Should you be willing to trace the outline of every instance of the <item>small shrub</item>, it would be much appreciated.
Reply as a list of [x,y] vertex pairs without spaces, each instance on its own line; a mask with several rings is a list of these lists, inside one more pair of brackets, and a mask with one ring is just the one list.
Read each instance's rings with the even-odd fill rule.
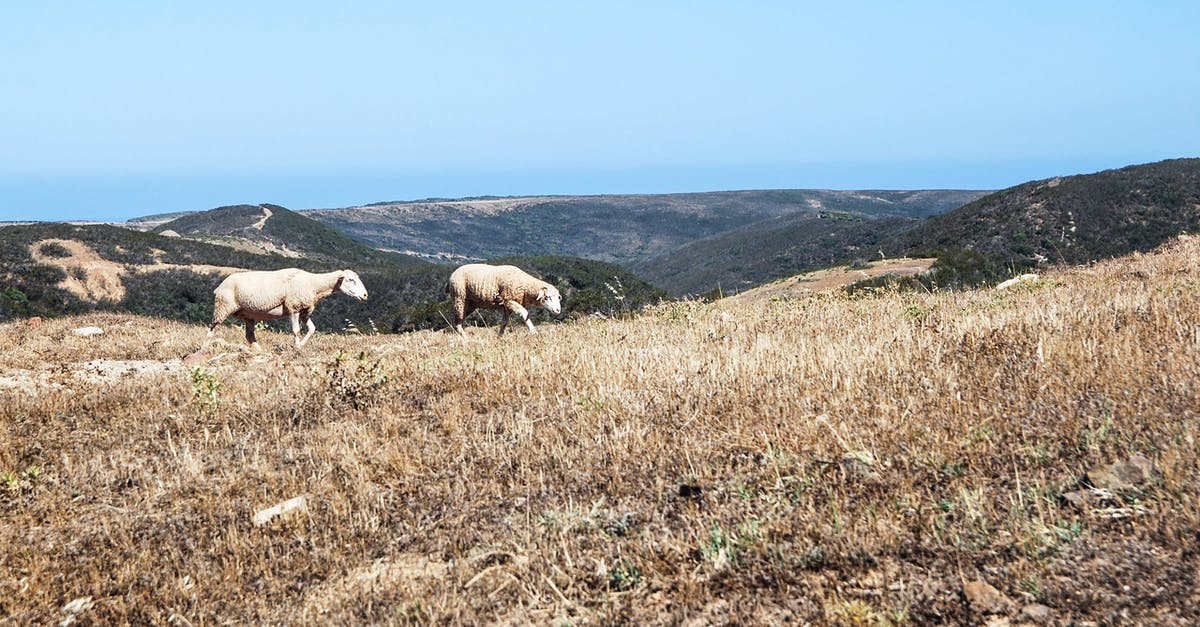
[[199,408],[203,415],[211,417],[215,414],[221,402],[219,394],[220,384],[212,373],[208,371],[202,366],[193,367],[190,373],[193,393],[193,401]]
[[42,255],[52,258],[63,258],[72,256],[72,253],[62,245],[56,242],[47,242],[49,243],[42,244],[39,250]]
[[330,363],[318,372],[324,383],[323,387],[328,394],[328,398],[350,406],[357,410],[377,405],[381,399],[381,393],[390,381],[390,376],[383,370],[380,359],[371,360],[365,351],[361,351],[356,358],[352,359],[342,352],[338,352]]

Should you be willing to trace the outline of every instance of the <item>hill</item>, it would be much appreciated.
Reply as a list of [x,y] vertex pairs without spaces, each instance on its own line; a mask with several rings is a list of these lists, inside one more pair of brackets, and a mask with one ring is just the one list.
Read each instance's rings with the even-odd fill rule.
[[277,205],[262,204],[258,205],[236,205],[182,215],[153,227],[150,232],[161,234],[171,234],[255,252],[271,253],[294,258],[305,258],[328,263],[405,265],[422,262],[410,256],[380,251],[365,245],[321,223]]
[[813,215],[824,212],[843,212],[865,217],[921,217],[948,210],[981,196],[983,192],[945,190],[905,191],[762,190],[681,194],[495,198],[384,203],[341,209],[306,210],[302,213],[376,248],[402,251],[428,258],[475,259],[531,254],[555,254],[602,260],[632,267],[701,239],[725,233],[766,219],[795,214]]
[[879,258],[877,251],[885,237],[911,227],[918,222],[917,218],[897,217],[876,217],[857,213],[823,211],[814,213],[800,212],[762,220],[718,235],[688,243],[666,254],[631,264],[633,270],[655,284],[663,286],[674,296],[720,293],[730,294],[773,280],[810,270],[840,264],[855,259]]
[[[251,355],[227,328],[207,361],[182,361],[197,348],[196,326],[131,315],[90,314],[43,322],[0,324],[0,614],[14,624],[47,624],[75,618],[82,624],[680,624],[951,625],[1002,624],[1196,624],[1200,611],[1196,589],[1200,414],[1197,375],[1200,239],[1184,238],[1159,251],[1051,273],[1027,288],[1003,291],[831,293],[805,298],[736,304],[673,302],[633,316],[543,327],[539,336],[416,332],[394,337],[318,335],[301,352],[286,350],[290,337],[267,331],[259,339],[288,353]],[[108,329],[102,338],[76,338],[70,330],[87,324]],[[281,502],[298,505],[291,513],[269,516]]]
[[975,262],[1001,268],[1022,268],[1047,263],[1078,264],[1152,249],[1180,233],[1200,231],[1200,159],[1176,159],[1083,175],[1067,176],[1028,182],[986,196],[959,208],[931,218],[884,243],[886,251],[896,254],[963,253]]

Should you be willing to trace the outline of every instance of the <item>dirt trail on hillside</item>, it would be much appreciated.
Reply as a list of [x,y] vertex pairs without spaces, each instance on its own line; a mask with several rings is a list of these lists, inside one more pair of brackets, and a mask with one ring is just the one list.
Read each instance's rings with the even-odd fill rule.
[[266,222],[273,214],[269,208],[260,205],[264,212],[262,218],[250,227],[262,232]]
[[[143,264],[124,264],[104,259],[93,249],[80,241],[60,239],[45,239],[29,245],[30,255],[35,262],[60,268],[67,276],[56,285],[85,301],[96,303],[102,301],[119,302],[125,298],[124,276],[130,272],[153,272],[177,269],[189,270],[196,273],[226,275],[246,269],[242,268],[201,264],[171,264],[167,263]],[[66,256],[47,255],[43,249],[48,245],[58,245],[67,252]],[[161,258],[161,253],[156,255],[156,259]]]

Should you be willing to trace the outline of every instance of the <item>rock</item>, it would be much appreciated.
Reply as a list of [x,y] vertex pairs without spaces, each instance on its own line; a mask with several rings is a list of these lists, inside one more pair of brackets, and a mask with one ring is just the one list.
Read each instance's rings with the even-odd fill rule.
[[996,290],[1004,290],[1019,284],[1027,282],[1033,282],[1039,280],[1039,275],[1032,273],[1028,273],[1014,277],[1002,282],[995,287]]
[[963,593],[971,608],[978,613],[987,614],[997,614],[1007,612],[1012,602],[994,587],[981,579],[963,584]]
[[1021,614],[1024,619],[1037,624],[1045,624],[1050,620],[1051,609],[1047,606],[1035,603],[1026,605],[1022,610]]
[[36,327],[42,324],[43,320],[40,316],[34,316],[26,319],[26,325],[30,327]]
[[80,614],[92,608],[95,604],[91,596],[86,596],[77,598],[64,605],[61,610],[66,616],[63,620],[59,622],[60,626],[65,627],[74,624]]
[[255,526],[260,526],[268,522],[276,517],[296,511],[306,511],[306,497],[302,495],[277,504],[273,506],[259,511],[252,517],[252,521]]
[[1086,475],[1087,481],[1094,487],[1114,492],[1122,492],[1139,486],[1151,480],[1154,476],[1153,462],[1140,454],[1135,454],[1127,460],[1115,462],[1105,466],[1098,466],[1088,471]]
[[183,365],[188,366],[192,366],[204,363],[210,360],[211,356],[201,349],[189,355],[182,360]]
[[1089,500],[1086,494],[1082,491],[1072,491],[1061,494],[1061,496],[1064,503],[1077,509],[1086,509],[1089,503]]
[[878,481],[881,477],[874,468],[877,461],[874,455],[869,451],[865,450],[847,451],[841,458],[840,463],[844,471],[851,476],[870,481]]
[[103,334],[105,332],[101,328],[93,326],[88,326],[86,327],[80,327],[72,329],[71,331],[74,335],[82,337],[89,337]]

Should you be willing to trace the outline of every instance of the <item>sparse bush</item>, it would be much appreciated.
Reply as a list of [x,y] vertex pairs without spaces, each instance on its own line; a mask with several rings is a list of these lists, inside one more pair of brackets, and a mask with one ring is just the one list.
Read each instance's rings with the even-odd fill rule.
[[384,370],[380,359],[371,357],[364,351],[360,351],[356,357],[352,358],[339,351],[318,373],[329,400],[359,410],[374,406],[382,401],[382,394],[389,382],[389,376]]
[[191,368],[190,375],[192,387],[192,398],[202,414],[210,418],[214,416],[221,402],[220,395],[220,384],[214,375],[202,366]]
[[63,258],[72,256],[72,253],[65,247],[61,244],[56,242],[49,242],[41,245],[38,249],[41,254],[47,257],[56,258]]

